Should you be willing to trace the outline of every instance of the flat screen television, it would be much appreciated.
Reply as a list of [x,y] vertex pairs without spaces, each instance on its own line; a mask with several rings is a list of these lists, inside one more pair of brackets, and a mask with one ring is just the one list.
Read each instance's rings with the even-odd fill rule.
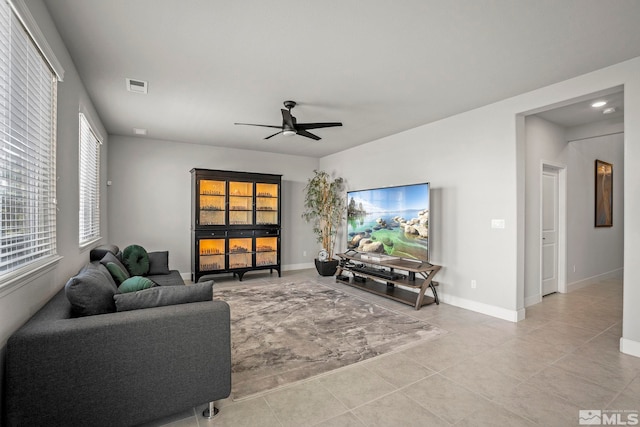
[[417,184],[378,188],[347,192],[347,249],[362,252],[384,254],[405,259],[410,259],[428,262],[430,257],[429,242],[429,234],[430,222],[429,216],[430,204],[430,183],[421,183]]

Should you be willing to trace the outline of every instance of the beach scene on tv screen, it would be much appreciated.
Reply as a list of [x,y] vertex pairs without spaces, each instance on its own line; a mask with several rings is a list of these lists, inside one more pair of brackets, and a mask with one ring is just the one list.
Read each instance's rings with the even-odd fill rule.
[[352,191],[347,192],[347,245],[349,249],[365,252],[384,254],[398,257],[428,261],[429,257],[428,247],[429,229],[429,187],[426,183],[412,185]]

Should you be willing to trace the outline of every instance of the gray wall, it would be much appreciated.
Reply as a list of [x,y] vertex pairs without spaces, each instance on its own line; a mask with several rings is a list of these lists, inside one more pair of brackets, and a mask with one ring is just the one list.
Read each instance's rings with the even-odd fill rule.
[[[4,347],[9,336],[39,309],[54,294],[62,288],[70,276],[74,275],[88,259],[88,249],[81,250],[78,243],[79,211],[78,159],[79,147],[78,142],[79,126],[78,117],[79,109],[83,108],[90,116],[97,129],[105,138],[101,153],[102,178],[106,176],[108,149],[107,135],[79,77],[72,61],[55,28],[44,5],[41,0],[28,1],[28,6],[38,25],[65,71],[64,81],[58,83],[57,130],[57,198],[58,202],[57,223],[57,253],[63,257],[53,270],[21,286],[13,288],[8,292],[0,290],[0,347]],[[101,190],[101,216],[106,219],[107,211],[106,185]],[[108,235],[107,222],[103,221],[101,231],[103,236]],[[0,378],[4,369],[4,363],[0,363]]]
[[565,138],[565,129],[535,116],[529,116],[525,118],[526,134],[526,162],[525,205],[526,209],[525,218],[525,285],[524,296],[526,305],[536,302],[540,302],[541,298],[540,291],[540,221],[541,205],[540,200],[541,190],[540,186],[541,166],[543,161],[566,165],[567,145]]
[[[525,258],[525,299],[526,305],[540,301],[540,179],[542,161],[565,166],[567,170],[567,230],[566,278],[568,290],[591,282],[598,277],[609,274],[622,274],[624,231],[623,216],[624,198],[623,123],[604,121],[571,128],[564,128],[535,116],[527,116],[526,121],[526,208],[525,225],[526,229]],[[610,228],[594,228],[594,162],[595,158],[614,163],[614,226]],[[577,140],[569,142],[570,137]]]
[[[633,196],[640,181],[640,169],[627,166],[640,163],[640,85],[640,57],[619,64],[388,137],[320,159],[320,167],[345,177],[351,189],[425,181],[431,181],[435,193],[432,199],[432,222],[433,262],[443,264],[443,270],[438,274],[443,300],[459,306],[514,320],[524,315],[525,284],[526,204],[526,129],[524,117],[536,111],[595,92],[624,85],[625,95],[624,145],[624,233],[624,305],[622,350],[640,356],[640,311],[634,309],[640,302],[640,288],[633,285],[640,282],[640,266],[633,262],[640,254],[640,221],[636,220],[640,211],[640,199]],[[501,230],[491,229],[490,224],[492,218],[505,220],[506,228]],[[477,279],[477,289],[470,289],[470,279]],[[354,159],[358,159],[358,170],[353,169]]]
[[[611,274],[621,274],[624,263],[624,190],[625,184],[624,133],[596,136],[586,139],[570,142],[568,146],[569,168],[568,185],[570,190],[568,194],[569,218],[567,230],[568,236],[568,285],[570,289],[589,283],[600,276]],[[613,164],[613,227],[594,228],[595,183],[594,171],[595,158]]]
[[109,241],[123,248],[130,244],[138,244],[149,250],[170,250],[170,267],[186,275],[190,274],[191,176],[189,171],[193,168],[201,168],[263,173],[282,174],[282,269],[292,269],[312,267],[313,257],[317,251],[317,245],[310,226],[301,219],[303,190],[307,180],[318,165],[318,160],[314,158],[221,148],[212,146],[120,136],[110,136],[108,179],[113,183],[108,187],[109,207]]

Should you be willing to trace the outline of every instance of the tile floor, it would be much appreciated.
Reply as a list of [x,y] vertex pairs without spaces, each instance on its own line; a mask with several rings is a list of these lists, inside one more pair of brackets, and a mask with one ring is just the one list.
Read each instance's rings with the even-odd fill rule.
[[[620,280],[605,280],[567,294],[554,294],[544,298],[542,303],[527,308],[525,321],[513,323],[444,304],[426,306],[419,310],[336,283],[333,278],[321,278],[313,269],[283,273],[283,278],[257,272],[246,274],[243,283],[309,280],[335,287],[444,328],[449,334],[394,354],[379,357],[300,383],[236,403],[229,399],[219,402],[220,414],[211,422],[199,416],[205,407],[199,407],[149,425],[178,427],[229,426],[444,426],[567,426],[578,425],[578,410],[640,410],[640,359],[618,352],[622,312],[622,285]],[[236,280],[220,278],[216,286],[238,286]]]

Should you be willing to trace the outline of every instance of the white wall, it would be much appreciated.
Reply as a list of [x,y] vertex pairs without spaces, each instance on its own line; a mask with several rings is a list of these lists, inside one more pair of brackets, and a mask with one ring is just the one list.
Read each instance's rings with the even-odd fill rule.
[[[514,320],[524,313],[525,278],[524,257],[526,236],[525,231],[526,134],[523,117],[533,111],[602,90],[624,85],[625,97],[625,179],[624,280],[625,302],[623,333],[626,351],[640,355],[640,311],[632,311],[640,302],[640,287],[633,285],[640,282],[640,267],[629,262],[640,257],[640,198],[634,197],[640,181],[640,167],[627,167],[640,164],[640,57],[625,62],[493,104],[385,138],[320,159],[320,167],[344,176],[350,189],[426,181],[431,181],[434,191],[432,202],[433,262],[442,264],[444,268],[437,277],[443,300],[471,309]],[[501,230],[490,229],[491,218],[506,219],[506,228]],[[477,279],[477,289],[470,289],[470,279]]]
[[[64,81],[58,83],[57,128],[57,198],[58,202],[57,223],[57,253],[63,257],[53,270],[9,292],[0,292],[0,347],[4,348],[8,337],[50,299],[50,297],[63,287],[67,280],[79,270],[88,260],[88,249],[81,251],[78,244],[79,201],[78,160],[79,147],[78,143],[79,125],[78,112],[82,104],[100,133],[105,136],[101,154],[103,177],[105,176],[108,146],[107,135],[95,111],[70,57],[56,30],[45,6],[41,0],[27,1],[31,13],[65,71]],[[106,219],[107,209],[106,186],[103,179],[101,216]],[[103,236],[109,233],[104,221],[102,231]],[[0,363],[0,378],[3,371],[4,363]]]
[[200,168],[278,174],[282,174],[282,269],[309,268],[318,249],[311,227],[301,219],[304,186],[318,164],[316,158],[232,149],[203,145],[120,136],[110,136],[110,142],[108,179],[113,183],[108,189],[109,203],[109,241],[123,249],[130,244],[138,244],[149,250],[169,250],[170,268],[179,270],[184,276],[190,274],[191,268],[190,230],[191,226],[191,168]]

